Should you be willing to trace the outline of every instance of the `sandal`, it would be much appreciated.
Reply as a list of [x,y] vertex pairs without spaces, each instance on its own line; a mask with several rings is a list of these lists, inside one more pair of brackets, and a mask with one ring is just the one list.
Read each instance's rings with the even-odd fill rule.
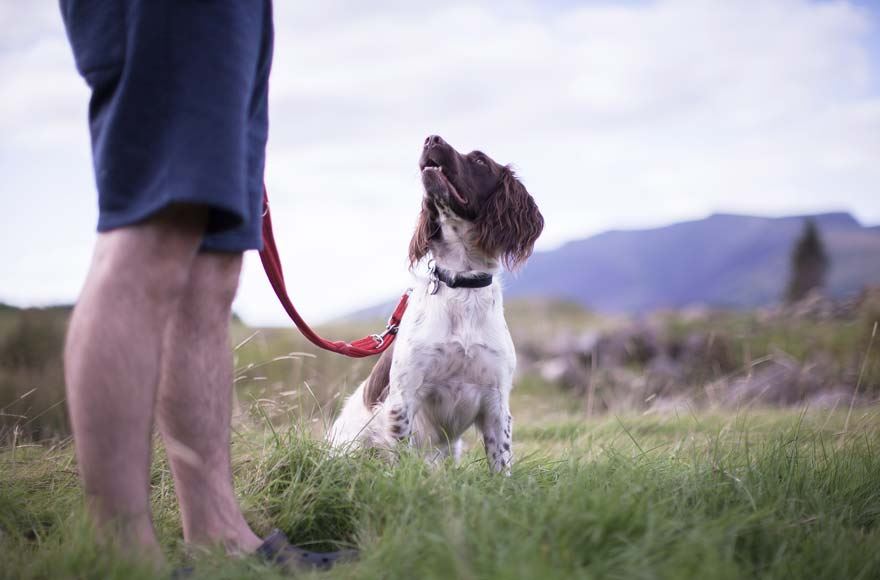
[[326,570],[338,563],[344,563],[354,561],[358,554],[357,550],[349,549],[331,552],[313,552],[291,545],[283,532],[276,529],[271,533],[257,549],[255,553],[264,560],[288,571],[297,571],[305,569],[315,569]]

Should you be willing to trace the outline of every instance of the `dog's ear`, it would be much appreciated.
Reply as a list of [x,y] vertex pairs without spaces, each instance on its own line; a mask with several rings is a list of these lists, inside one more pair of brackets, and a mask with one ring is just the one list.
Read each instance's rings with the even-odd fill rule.
[[532,197],[510,168],[504,166],[500,186],[484,204],[476,222],[479,247],[488,254],[494,256],[499,256],[508,270],[514,271],[524,264],[533,251],[534,243],[542,232],[544,221]]
[[409,254],[410,268],[414,267],[429,251],[429,241],[439,234],[440,230],[438,220],[437,210],[432,202],[431,203],[426,196],[422,202],[422,206],[414,233],[409,245]]

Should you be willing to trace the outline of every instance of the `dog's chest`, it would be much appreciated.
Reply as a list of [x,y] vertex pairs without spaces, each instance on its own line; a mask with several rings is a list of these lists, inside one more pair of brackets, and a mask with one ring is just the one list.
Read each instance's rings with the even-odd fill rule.
[[450,342],[433,344],[427,351],[431,354],[422,363],[427,366],[422,385],[434,391],[448,391],[455,397],[461,396],[463,390],[472,389],[480,390],[497,386],[503,373],[504,360],[499,351],[485,344],[462,341],[448,341]]
[[515,361],[512,342],[504,320],[500,299],[500,291],[466,294],[463,298],[458,295],[443,296],[443,290],[434,300],[418,300],[401,341],[407,343],[407,364],[421,368],[422,385],[432,391],[449,391],[452,396],[463,396],[462,391],[472,388],[478,389],[495,388],[509,380]]
[[467,351],[461,344],[452,343],[445,345],[437,345],[434,349],[436,356],[429,361],[420,391],[422,402],[420,419],[429,418],[427,422],[417,421],[421,429],[427,431],[426,426],[430,425],[451,437],[457,437],[472,425],[487,400],[496,398],[493,394],[503,388],[505,372],[501,366],[502,360],[499,354],[481,345],[472,345]]

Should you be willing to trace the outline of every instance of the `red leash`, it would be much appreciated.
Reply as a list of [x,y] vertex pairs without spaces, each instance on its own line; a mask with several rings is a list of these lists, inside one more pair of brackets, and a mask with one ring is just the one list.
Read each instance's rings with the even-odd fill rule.
[[408,303],[409,291],[403,294],[390,319],[384,332],[368,336],[350,343],[342,341],[329,341],[316,334],[307,324],[294,307],[287,293],[281,263],[273,233],[267,192],[264,187],[264,209],[262,227],[264,249],[259,253],[264,269],[275,292],[285,310],[302,334],[315,345],[323,349],[354,358],[361,358],[380,354],[394,342],[401,319]]

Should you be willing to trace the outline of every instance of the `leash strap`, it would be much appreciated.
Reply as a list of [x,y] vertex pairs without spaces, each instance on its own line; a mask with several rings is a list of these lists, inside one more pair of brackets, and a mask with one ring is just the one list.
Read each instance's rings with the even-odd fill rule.
[[374,334],[352,342],[326,340],[313,331],[295,309],[287,293],[282,267],[272,228],[267,189],[264,187],[263,213],[262,230],[264,247],[260,254],[262,264],[272,287],[285,310],[300,332],[313,344],[323,349],[354,358],[361,358],[380,354],[394,342],[399,325],[408,303],[409,290],[403,294],[383,332],[379,334]]

